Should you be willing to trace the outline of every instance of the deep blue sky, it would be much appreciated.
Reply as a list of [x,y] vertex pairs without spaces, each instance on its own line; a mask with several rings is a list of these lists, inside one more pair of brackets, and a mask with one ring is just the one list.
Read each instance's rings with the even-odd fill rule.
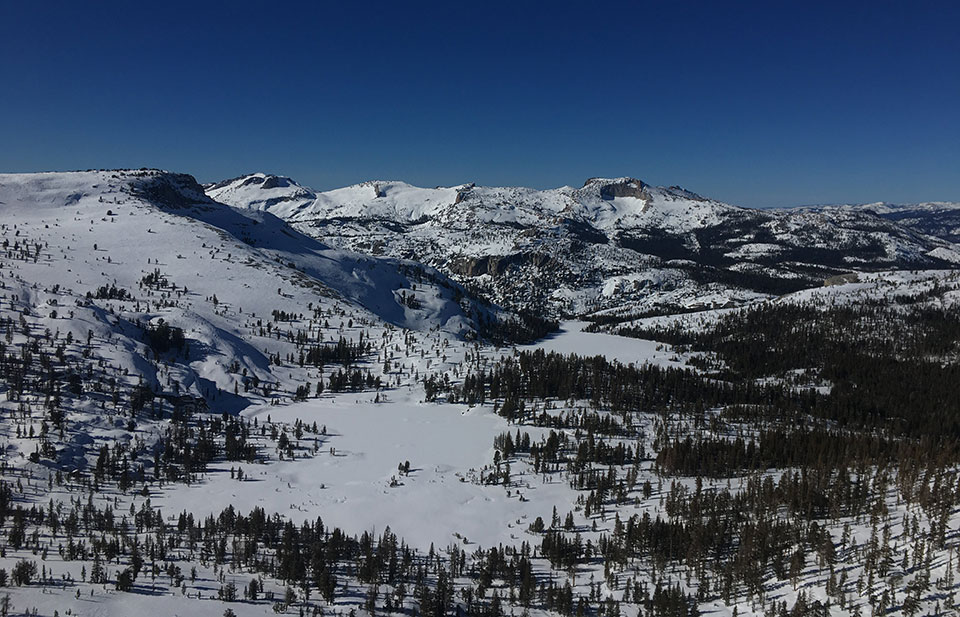
[[582,183],[587,177],[632,175],[657,184],[676,184],[728,202],[750,206],[877,201],[960,200],[960,3],[782,2],[533,3],[513,2],[264,3],[6,2],[0,12],[0,171],[150,166],[188,172],[205,182],[262,170],[289,176],[321,190],[376,178],[400,179],[426,186],[467,182],[545,187]]

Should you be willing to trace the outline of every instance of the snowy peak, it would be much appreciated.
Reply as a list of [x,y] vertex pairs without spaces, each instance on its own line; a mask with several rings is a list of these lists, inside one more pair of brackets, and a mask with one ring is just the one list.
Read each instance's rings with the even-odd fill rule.
[[644,191],[649,185],[638,179],[626,177],[614,179],[598,178],[587,179],[580,191],[592,188],[596,189],[602,199],[613,199],[617,197],[633,197],[643,199],[649,197]]
[[249,187],[255,189],[266,190],[296,187],[296,188],[303,189],[302,187],[291,179],[286,177],[263,173],[255,173],[226,180],[217,183],[205,185],[205,190],[215,192],[227,189],[236,190]]
[[234,206],[242,205],[243,207],[259,210],[270,210],[282,218],[288,218],[298,210],[311,204],[316,198],[315,192],[298,184],[290,178],[262,173],[256,173],[205,186],[205,189],[209,197],[219,202]]
[[626,177],[613,179],[591,178],[579,189],[570,191],[570,198],[575,204],[571,212],[571,216],[604,230],[654,228],[684,233],[703,226],[716,223],[723,212],[737,210],[737,208],[711,200],[676,186],[668,187],[655,187],[635,178]]
[[460,187],[419,188],[400,181],[381,181],[366,182],[318,194],[312,208],[305,209],[299,218],[367,218],[408,223],[435,216],[456,203]]

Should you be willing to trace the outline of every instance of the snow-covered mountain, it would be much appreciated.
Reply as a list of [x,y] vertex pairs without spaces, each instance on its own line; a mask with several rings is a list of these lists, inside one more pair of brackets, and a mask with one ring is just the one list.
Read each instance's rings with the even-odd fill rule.
[[[439,328],[463,334],[476,328],[476,318],[490,319],[495,310],[474,303],[457,284],[435,270],[413,262],[386,258],[374,258],[327,246],[299,232],[271,213],[234,208],[209,199],[191,176],[151,170],[125,171],[0,175],[0,206],[6,219],[28,225],[38,217],[69,229],[78,243],[85,230],[74,229],[83,219],[90,218],[89,235],[95,242],[82,244],[82,250],[92,250],[127,266],[111,268],[118,284],[133,285],[152,264],[163,262],[173,278],[219,278],[222,294],[230,295],[230,279],[262,296],[273,288],[271,301],[307,291],[336,298],[392,325],[416,329]],[[230,266],[210,272],[211,265],[222,261],[220,257],[202,265],[197,262],[208,251],[227,251],[226,262],[237,264],[229,274]],[[196,240],[216,237],[224,249],[212,249],[213,243]],[[138,263],[148,250],[159,261]],[[256,301],[249,291],[239,294],[249,304]],[[257,280],[256,271],[269,275],[264,281]],[[93,224],[109,217],[109,225]]]
[[885,219],[892,221],[921,233],[941,238],[954,243],[960,242],[960,202],[924,202],[912,204],[895,204],[883,202],[864,204],[820,206],[807,207],[803,209],[823,212],[841,210],[853,210],[861,212],[872,212]]
[[[324,372],[304,364],[303,349],[314,347],[320,359],[341,339],[351,344],[377,336],[385,345],[387,337],[410,331],[453,339],[496,338],[524,331],[520,319],[475,297],[439,271],[410,261],[364,255],[327,246],[299,232],[269,212],[237,209],[211,200],[191,176],[152,170],[0,175],[0,217],[5,267],[0,272],[4,309],[36,318],[36,328],[86,341],[94,336],[111,363],[136,368],[135,374],[151,385],[177,383],[177,392],[212,402],[213,392],[246,389],[254,378],[288,396],[312,378],[314,385]],[[189,354],[170,365],[165,377],[150,368],[152,336],[180,332]],[[278,370],[280,358],[295,363],[300,353],[298,370]]]
[[655,187],[633,178],[591,178],[581,186],[543,190],[515,187],[484,187],[468,184],[453,187],[421,188],[397,181],[373,181],[326,192],[308,190],[287,177],[255,174],[206,186],[209,197],[234,206],[270,212],[331,245],[369,253],[418,260],[490,295],[498,303],[557,315],[593,313],[636,314],[655,310],[724,305],[819,284],[827,276],[848,270],[947,267],[960,258],[952,243],[896,223],[870,211],[841,209],[783,211],[746,209],[725,204],[677,187]]
[[314,221],[318,218],[375,219],[407,224],[431,220],[457,229],[479,224],[543,226],[571,221],[585,223],[598,230],[619,230],[656,225],[672,231],[683,232],[720,220],[722,213],[741,209],[704,198],[678,187],[654,187],[632,178],[605,179],[592,177],[581,188],[565,187],[543,191],[520,187],[482,187],[466,184],[453,187],[421,188],[398,181],[373,181],[320,193],[305,188],[290,179],[266,174],[255,174],[207,186],[207,194],[215,200],[232,205],[269,211],[292,222]]

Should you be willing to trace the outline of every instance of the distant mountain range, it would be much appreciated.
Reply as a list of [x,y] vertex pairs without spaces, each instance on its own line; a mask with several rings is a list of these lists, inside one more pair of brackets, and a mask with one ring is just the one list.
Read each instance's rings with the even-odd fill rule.
[[414,260],[432,266],[506,307],[529,310],[548,316],[585,315],[614,319],[661,311],[730,305],[821,284],[829,276],[848,271],[955,268],[960,262],[960,204],[826,206],[789,209],[751,209],[731,206],[678,187],[655,187],[634,178],[591,178],[582,186],[540,190],[517,187],[485,187],[468,184],[451,187],[421,188],[397,181],[372,181],[325,192],[314,191],[286,177],[257,173],[205,186],[206,193],[214,200],[237,207],[268,211],[327,244],[369,254]]
[[894,204],[883,202],[866,204],[819,206],[801,208],[805,210],[823,211],[840,209],[874,213],[888,220],[893,221],[918,232],[948,240],[954,243],[960,242],[960,202],[925,202],[913,204]]

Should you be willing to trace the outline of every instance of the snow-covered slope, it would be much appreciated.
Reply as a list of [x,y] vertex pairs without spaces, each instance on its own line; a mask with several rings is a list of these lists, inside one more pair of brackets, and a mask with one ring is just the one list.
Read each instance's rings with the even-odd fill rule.
[[[153,170],[0,175],[0,325],[5,335],[0,355],[41,342],[61,348],[53,364],[60,378],[75,372],[77,391],[61,400],[67,424],[55,447],[37,456],[68,469],[86,470],[102,443],[155,442],[173,408],[186,407],[231,414],[282,401],[299,400],[322,391],[348,392],[414,383],[423,370],[445,371],[462,361],[462,352],[447,350],[492,331],[491,321],[513,318],[508,312],[474,300],[466,290],[431,268],[403,260],[370,257],[325,246],[266,212],[235,209],[208,199],[192,177]],[[24,460],[37,443],[6,431],[1,446],[9,456]],[[132,400],[140,388],[146,388],[155,413],[138,410]],[[24,404],[8,381],[0,383],[7,407]],[[112,404],[104,408],[107,387],[115,393]],[[137,430],[134,420],[148,422]]]
[[[219,295],[231,295],[231,280],[256,292],[242,292],[237,303],[254,304],[257,296],[272,303],[308,292],[337,298],[391,324],[407,328],[443,328],[463,335],[474,327],[473,319],[487,309],[463,300],[464,290],[438,272],[416,263],[393,259],[373,258],[327,246],[296,231],[271,213],[232,208],[209,199],[191,176],[154,171],[77,172],[73,173],[0,175],[0,204],[5,219],[28,225],[37,219],[71,230],[69,237],[111,258],[117,285],[134,285],[153,262],[168,264],[162,269],[176,279],[212,278],[219,281]],[[400,294],[415,294],[419,301],[404,303]],[[218,253],[226,250],[228,264],[221,267]],[[89,230],[79,230],[84,220],[90,220]],[[143,262],[152,255],[157,261]],[[257,281],[257,272],[266,275]]]
[[814,285],[831,274],[856,269],[949,267],[959,257],[951,243],[886,220],[873,212],[837,209],[788,211],[752,210],[723,204],[677,187],[655,187],[633,178],[591,178],[582,186],[542,190],[514,187],[482,187],[469,184],[448,188],[422,189],[400,182],[375,181],[317,194],[286,178],[257,173],[206,187],[208,196],[231,205],[269,211],[325,242],[367,253],[417,259],[487,293],[501,305],[532,309],[554,315],[594,313],[635,314],[658,310],[733,304]]

